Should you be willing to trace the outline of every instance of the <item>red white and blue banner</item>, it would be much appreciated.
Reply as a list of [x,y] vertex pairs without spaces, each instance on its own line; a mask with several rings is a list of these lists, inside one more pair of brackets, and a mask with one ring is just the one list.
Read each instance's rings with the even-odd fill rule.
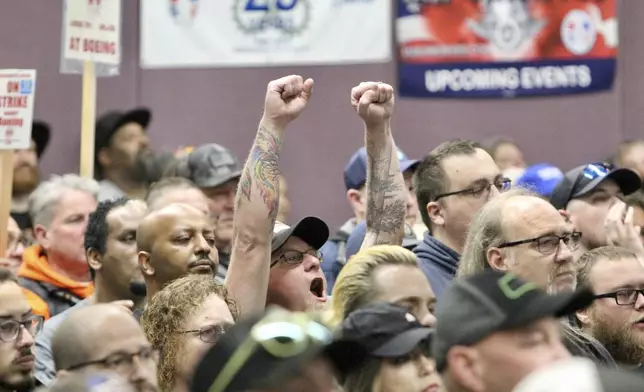
[[145,0],[141,3],[141,66],[145,68],[230,67],[331,64],[372,63],[390,62],[392,57],[392,0]]
[[398,10],[396,29],[398,56],[399,91],[401,95],[415,97],[504,97],[574,94],[611,89],[614,80],[618,47],[618,26],[615,0],[397,0]]

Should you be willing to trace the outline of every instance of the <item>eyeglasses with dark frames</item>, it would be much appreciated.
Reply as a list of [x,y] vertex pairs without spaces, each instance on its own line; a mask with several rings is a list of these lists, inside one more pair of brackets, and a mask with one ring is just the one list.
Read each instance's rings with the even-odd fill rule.
[[68,367],[66,370],[70,371],[83,368],[92,365],[100,365],[106,368],[122,374],[130,371],[134,365],[134,358],[136,357],[147,365],[158,364],[160,354],[160,350],[151,346],[147,346],[139,349],[137,352],[131,353],[120,352],[109,355],[104,358],[97,360],[85,362]]
[[197,334],[200,340],[205,343],[216,343],[226,332],[230,325],[209,325],[203,327],[199,329],[180,331],[180,333],[185,334]]
[[445,197],[462,194],[469,194],[477,198],[479,198],[486,194],[489,195],[492,186],[495,186],[499,192],[503,192],[510,189],[512,180],[508,178],[501,178],[497,180],[492,182],[488,182],[477,185],[464,189],[457,191],[441,194],[435,197],[433,201],[437,201]]
[[504,243],[498,246],[498,248],[503,248],[512,247],[525,244],[535,243],[538,251],[543,254],[547,255],[555,253],[559,248],[560,243],[562,242],[572,251],[578,249],[582,235],[582,233],[575,230],[574,232],[566,233],[562,235],[550,234],[528,239],[509,242]]
[[323,257],[322,253],[319,250],[310,249],[308,251],[302,252],[295,250],[290,250],[285,252],[273,262],[270,266],[271,268],[276,265],[280,262],[282,262],[290,267],[294,267],[300,265],[303,261],[305,255],[309,255],[314,257],[321,261]]
[[17,320],[8,320],[0,322],[0,341],[5,342],[10,342],[19,340],[22,334],[23,328],[33,337],[41,331],[44,321],[44,317],[37,315],[31,315],[26,319],[21,321]]
[[624,306],[631,306],[635,304],[637,300],[640,295],[644,295],[644,289],[636,289],[628,288],[626,289],[621,289],[614,292],[597,295],[595,297],[596,299],[607,298],[613,298],[617,305]]

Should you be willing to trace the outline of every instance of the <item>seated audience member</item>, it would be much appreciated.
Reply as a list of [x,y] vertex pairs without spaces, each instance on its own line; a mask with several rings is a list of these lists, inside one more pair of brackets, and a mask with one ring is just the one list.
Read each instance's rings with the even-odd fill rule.
[[360,366],[365,356],[359,345],[352,342],[334,341],[333,331],[310,314],[300,313],[292,313],[278,307],[270,307],[261,314],[242,320],[228,330],[215,346],[210,349],[197,367],[190,392],[226,392],[243,391],[266,392],[330,392],[334,385],[334,372],[345,373],[351,368]]
[[510,392],[526,376],[533,371],[559,360],[570,356],[562,342],[560,322],[556,319],[570,314],[589,305],[593,299],[593,293],[586,289],[573,293],[549,295],[534,283],[529,283],[511,273],[488,270],[480,274],[454,280],[443,299],[438,305],[436,330],[433,341],[433,356],[449,392]]
[[625,201],[628,206],[632,208],[633,212],[633,224],[636,230],[639,234],[642,241],[644,244],[644,191],[640,190],[633,193],[626,197]]
[[533,372],[522,380],[512,392],[568,392],[572,391],[581,392],[635,392],[644,390],[644,378],[634,373],[618,369],[608,369],[600,367],[588,359],[582,358],[572,358],[556,362]]
[[[349,238],[356,228],[362,227],[362,239],[366,230],[367,190],[366,186],[368,173],[367,154],[366,148],[362,147],[352,155],[344,170],[344,180],[347,191],[347,198],[354,212],[354,217],[345,222],[333,235],[321,250],[324,260],[322,266],[331,292],[340,271],[349,259],[346,257]],[[407,195],[405,218],[406,224],[412,226],[416,223],[418,212],[418,205],[413,192],[412,177],[420,161],[410,159],[400,150],[398,154],[399,166],[404,178]]]
[[12,217],[9,217],[7,227],[7,247],[5,257],[0,259],[0,267],[8,269],[15,274],[19,269],[22,263],[23,251],[24,253],[26,240],[16,222]]
[[638,174],[640,178],[644,178],[644,140],[629,140],[631,141],[626,141],[620,144],[618,151],[614,159],[614,163],[619,167],[627,168]]
[[487,151],[496,163],[500,170],[504,171],[511,168],[523,169],[527,166],[524,159],[523,153],[517,144],[512,140],[504,138],[498,138],[488,143]]
[[222,271],[219,275],[223,280],[229,264],[233,227],[235,199],[242,168],[237,157],[228,149],[220,145],[212,143],[197,147],[177,165],[175,175],[191,180],[207,197],[211,216],[216,220],[215,244],[219,253],[220,266],[223,266]]
[[126,196],[136,199],[142,199],[145,195],[150,182],[148,170],[154,156],[149,147],[149,141],[146,130],[151,120],[151,111],[146,108],[137,108],[126,112],[114,111],[105,113],[98,118],[96,123],[95,148],[95,175],[100,182],[99,201],[118,198]]
[[48,388],[41,388],[35,392],[125,392],[137,392],[137,390],[121,376],[115,373],[103,371],[99,372],[93,371],[88,371],[84,373],[74,373],[58,379]]
[[[576,288],[576,253],[579,247],[581,233],[574,230],[572,225],[551,205],[541,197],[526,189],[514,189],[505,193],[482,208],[472,222],[466,242],[466,250],[461,259],[458,276],[465,277],[475,275],[489,269],[512,272],[524,279],[536,284],[548,293],[568,292]],[[604,364],[614,365],[614,361],[604,347],[594,339],[583,334],[579,330],[564,323],[565,343],[573,355],[589,357]]]
[[151,346],[137,321],[126,308],[113,304],[97,304],[73,310],[54,332],[51,345],[58,378],[66,377],[70,374],[82,374],[88,371],[112,371],[125,378],[130,385],[138,392],[153,392],[157,390],[156,372],[159,353],[157,349]]
[[41,176],[39,169],[40,160],[49,143],[51,135],[51,129],[48,123],[35,120],[32,125],[31,142],[28,149],[14,150],[12,186],[11,217],[14,219],[25,236],[33,241],[33,224],[29,212],[29,198],[40,182]]
[[322,310],[326,305],[327,299],[325,278],[320,266],[321,262],[319,250],[328,239],[329,231],[328,226],[323,221],[316,217],[306,217],[291,227],[280,222],[276,222],[272,241],[269,278],[266,304],[280,306],[292,311],[303,311]]
[[148,304],[141,318],[141,324],[151,344],[161,350],[161,355],[157,375],[159,388],[163,392],[187,392],[196,366],[208,349],[218,341],[234,322],[239,314],[236,301],[230,297],[225,287],[209,277],[192,275],[175,280],[154,296]]
[[75,309],[99,303],[106,303],[118,301],[125,303],[137,310],[142,308],[146,290],[142,275],[137,262],[136,231],[147,210],[144,201],[122,198],[100,202],[90,217],[85,234],[85,246],[87,258],[95,288],[94,293],[70,308],[47,320],[42,331],[36,338],[36,351],[35,378],[44,385],[51,385],[56,375],[51,346],[51,340],[54,332],[69,315]]
[[641,295],[644,291],[644,267],[636,255],[628,249],[617,247],[608,246],[593,249],[582,256],[579,262],[580,268],[577,275],[578,283],[589,287],[597,294],[595,302],[586,309],[579,310],[576,315],[577,320],[582,330],[601,342],[610,353],[618,364],[627,368],[635,368],[644,373],[644,299]]
[[214,246],[214,228],[211,219],[201,211],[191,206],[184,204],[172,204],[159,210],[151,212],[141,222],[137,230],[136,237],[138,253],[138,262],[146,283],[146,304],[167,284],[187,274],[198,274],[212,277],[216,276],[218,260],[216,250]]
[[425,326],[434,326],[435,320],[433,313],[436,301],[433,291],[423,272],[419,269],[415,255],[410,251],[398,246],[386,245],[378,245],[367,249],[363,249],[354,256],[341,271],[333,291],[332,313],[333,323],[339,324],[351,313],[360,308],[376,302],[385,302],[394,303],[406,308]]
[[42,327],[43,317],[33,314],[22,290],[18,285],[16,278],[9,270],[0,267],[0,390],[10,392],[28,392],[33,389],[35,382],[32,374],[34,361],[33,352],[34,337]]
[[604,163],[593,163],[579,166],[567,172],[564,178],[553,191],[550,200],[554,207],[559,210],[565,210],[570,219],[577,229],[583,233],[581,240],[582,251],[590,250],[601,246],[612,245],[623,246],[639,253],[644,253],[644,248],[639,237],[639,233],[635,233],[632,220],[632,213],[621,199],[639,189],[642,183],[638,175],[630,169],[616,169],[611,165]]
[[542,163],[527,167],[523,174],[514,182],[515,187],[523,188],[531,190],[543,197],[549,198],[557,184],[563,179],[564,175],[560,169],[553,165],[545,163]]
[[435,368],[435,363],[431,356],[431,341],[433,330],[422,325],[406,308],[386,303],[377,303],[359,309],[349,314],[339,328],[340,338],[359,343],[369,354],[363,366],[351,368],[343,378],[343,389],[348,392],[368,392],[377,391],[415,392],[424,391],[438,392],[443,391],[441,379]]
[[209,211],[207,198],[196,185],[189,180],[179,177],[168,177],[160,180],[152,184],[148,190],[145,200],[149,210],[152,212],[163,208],[173,204],[186,204],[198,209],[208,215]]
[[23,254],[23,262],[18,272],[19,282],[25,289],[26,296],[34,312],[47,318],[51,317],[67,309],[93,293],[93,289],[83,245],[89,214],[95,210],[97,205],[96,197],[98,190],[98,185],[95,181],[72,174],[68,174],[61,176],[54,176],[48,181],[41,183],[31,195],[29,201],[29,209],[34,227],[34,233],[37,244],[26,249]]
[[414,250],[420,266],[430,283],[439,301],[442,294],[456,274],[469,226],[477,211],[491,199],[510,188],[511,181],[504,177],[492,158],[479,144],[468,140],[453,140],[441,144],[429,153],[420,164],[416,171],[414,187],[423,220],[428,230],[423,240]]

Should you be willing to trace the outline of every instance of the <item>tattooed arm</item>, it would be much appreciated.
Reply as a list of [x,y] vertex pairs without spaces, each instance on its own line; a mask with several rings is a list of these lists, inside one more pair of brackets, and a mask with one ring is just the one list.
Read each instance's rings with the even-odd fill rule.
[[380,83],[368,82],[359,84],[352,92],[352,103],[365,122],[365,142],[367,154],[367,176],[366,189],[367,195],[366,224],[366,234],[362,246],[364,248],[379,244],[388,244],[401,245],[404,234],[404,220],[406,213],[406,194],[403,176],[400,170],[398,156],[398,151],[391,132],[390,120],[394,106],[393,87]]
[[259,125],[255,140],[242,172],[236,198],[236,209],[234,217],[231,259],[225,283],[231,293],[237,300],[244,315],[260,312],[265,308],[268,286],[272,234],[279,203],[279,155],[285,130],[288,124],[297,117],[306,105],[314,82],[310,79],[304,81],[300,76],[288,76],[269,83],[267,90],[264,115]]

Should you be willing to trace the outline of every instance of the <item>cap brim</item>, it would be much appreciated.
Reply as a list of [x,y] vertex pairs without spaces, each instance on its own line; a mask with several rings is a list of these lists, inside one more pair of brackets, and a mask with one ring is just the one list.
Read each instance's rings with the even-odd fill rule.
[[288,229],[283,230],[273,235],[271,253],[281,248],[290,237],[295,237],[299,238],[316,250],[318,250],[325,244],[329,237],[329,229],[325,222],[319,218],[311,216],[304,218]]
[[142,128],[146,130],[151,120],[151,113],[149,109],[143,108],[138,108],[127,112],[123,114],[112,131],[115,132],[119,128],[124,125],[130,123],[134,123],[139,124]]
[[414,350],[420,342],[426,339],[432,335],[433,331],[431,328],[422,327],[424,328],[416,328],[404,332],[395,337],[371,353],[373,356],[387,358],[399,357],[407,354]]
[[240,170],[228,176],[219,178],[215,178],[210,181],[204,182],[199,182],[195,181],[196,185],[201,188],[212,188],[217,187],[226,183],[232,180],[238,179],[241,177],[242,171]]
[[599,177],[589,182],[584,188],[572,195],[571,199],[582,197],[590,193],[598,186],[608,179],[614,180],[623,194],[628,195],[638,190],[642,185],[642,181],[638,175],[630,169],[620,168],[612,171],[603,177]]
[[512,325],[506,326],[510,328],[524,326],[534,321],[547,317],[552,317],[559,318],[574,313],[579,310],[587,308],[594,300],[594,293],[590,290],[586,289],[582,289],[571,293],[553,295],[543,294],[535,298],[517,317],[513,317]]
[[31,137],[35,144],[36,148],[37,157],[40,158],[46,149],[49,143],[51,135],[51,130],[49,125],[43,122],[38,121],[34,121],[32,125],[32,135]]

